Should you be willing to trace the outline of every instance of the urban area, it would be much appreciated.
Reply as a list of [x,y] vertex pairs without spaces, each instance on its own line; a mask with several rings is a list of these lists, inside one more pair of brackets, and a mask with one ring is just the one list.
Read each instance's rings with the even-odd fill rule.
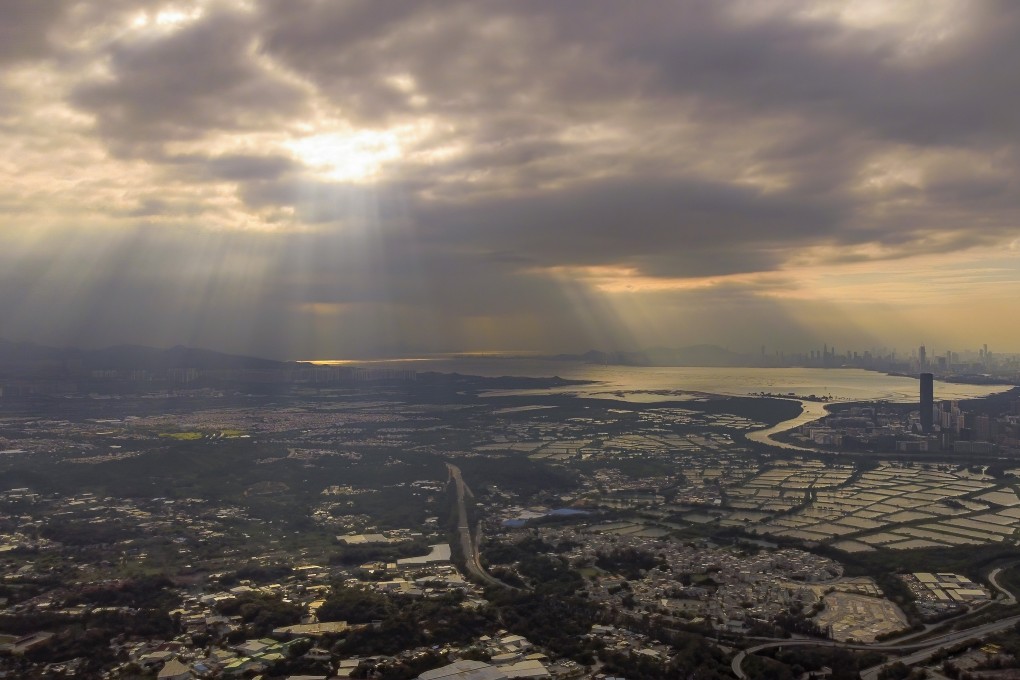
[[754,435],[798,416],[807,397],[700,395],[669,401],[588,398],[545,388],[570,386],[558,378],[488,378],[399,370],[304,366],[284,375],[280,367],[90,369],[83,380],[48,374],[36,382],[25,372],[5,382],[0,416],[0,678],[170,678],[501,680],[505,678],[1002,678],[1020,675],[1020,463],[1020,394],[1014,389],[967,401],[940,401],[936,370],[921,371],[913,403],[831,403],[821,419],[765,438]]

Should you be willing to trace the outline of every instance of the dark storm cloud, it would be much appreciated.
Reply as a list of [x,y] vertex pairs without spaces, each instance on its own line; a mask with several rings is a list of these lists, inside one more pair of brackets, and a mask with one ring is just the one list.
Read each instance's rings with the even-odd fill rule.
[[669,94],[698,96],[710,112],[738,117],[770,111],[794,111],[798,114],[845,118],[849,125],[912,143],[941,144],[993,138],[1006,131],[1018,130],[1018,119],[1010,111],[1020,100],[1020,73],[1009,65],[1020,59],[1020,6],[1011,2],[968,2],[966,24],[947,27],[946,32],[955,34],[934,45],[915,48],[923,53],[915,56],[900,54],[911,35],[900,32],[849,28],[826,20],[791,20],[789,13],[777,12],[761,20],[742,21],[731,3],[699,1],[660,6],[657,11],[627,12],[610,2],[558,5],[550,16],[563,40],[582,42],[596,35],[605,38],[617,62],[639,64],[651,77],[647,86],[658,98]]
[[199,139],[218,131],[256,130],[284,122],[304,109],[307,94],[303,89],[260,65],[255,57],[257,32],[244,15],[226,10],[218,10],[178,31],[138,39],[115,41],[107,50],[111,73],[110,78],[88,81],[73,89],[71,100],[75,105],[96,115],[100,132],[113,148],[129,153],[138,149],[155,149],[152,155],[159,155],[159,144],[166,141]]
[[214,177],[223,179],[250,182],[264,180],[274,180],[291,171],[295,170],[297,165],[294,160],[288,157],[279,155],[265,155],[230,154],[208,158],[197,157],[195,161],[205,168]]
[[1003,208],[1015,207],[1018,186],[1015,175],[1010,173],[975,176],[971,173],[958,168],[942,168],[927,175],[924,187],[924,196],[931,204],[978,210],[985,209],[990,207]]
[[[899,55],[904,36],[891,31],[865,31],[818,19],[800,20],[778,10],[750,20],[739,16],[734,4],[700,1],[626,8],[616,3],[334,3],[266,0],[255,17],[222,8],[172,35],[111,45],[112,80],[77,87],[73,101],[98,115],[99,128],[115,148],[141,144],[154,159],[166,140],[201,137],[219,129],[270,128],[306,105],[307,93],[254,59],[257,52],[285,66],[350,119],[371,126],[435,116],[446,126],[421,144],[459,143],[464,150],[449,159],[394,168],[406,211],[438,240],[465,243],[475,252],[502,251],[554,264],[636,263],[655,275],[691,276],[773,268],[784,259],[776,249],[815,244],[898,243],[921,229],[954,229],[935,220],[909,228],[874,214],[872,200],[852,195],[851,186],[883,138],[934,148],[1002,143],[1015,127],[1016,70],[1002,66],[1020,60],[1019,13],[1008,5],[978,4],[968,16],[970,24],[920,58]],[[190,158],[212,176],[238,182],[242,198],[252,206],[293,205],[308,223],[341,222],[365,207],[350,195],[364,193],[301,176],[283,156]],[[788,187],[767,194],[719,176],[700,176],[699,159],[686,154],[687,138],[668,133],[675,121],[685,120],[707,139],[750,129],[747,163],[784,176]],[[960,205],[997,189],[994,180],[943,175],[926,187],[890,187],[886,198],[915,190],[912,218],[928,204]],[[600,142],[564,143],[566,129],[604,124],[661,141],[653,149],[604,149]],[[755,134],[752,127],[771,116],[789,119],[783,129]],[[385,213],[391,194],[383,187],[374,203]],[[1006,199],[1000,210],[1017,209]]]
[[[571,98],[571,93],[587,88],[593,93],[599,90],[592,84],[610,85],[598,75],[597,69],[585,69],[582,57],[557,48],[546,25],[545,9],[534,13],[510,10],[495,3],[333,3],[272,1],[264,3],[264,44],[267,52],[311,79],[350,116],[367,125],[426,111],[447,114],[456,118],[476,112],[515,108],[528,102],[545,107],[555,106],[556,97]],[[409,74],[429,101],[422,105],[415,104],[414,91],[405,91],[386,76]]]
[[[331,225],[339,233],[368,226],[380,240],[405,239],[409,227],[416,237],[415,252],[426,254],[438,253],[511,265],[520,273],[539,267],[617,265],[635,267],[648,275],[692,277],[769,270],[781,263],[783,249],[806,240],[840,240],[844,206],[793,199],[789,196],[766,196],[748,188],[718,183],[640,178],[589,182],[567,190],[473,199],[465,202],[419,200],[402,185],[364,186],[290,179],[245,183],[243,196],[252,207],[293,206],[302,222]],[[392,262],[394,271],[401,271],[401,262]]]
[[[106,219],[119,228],[73,242],[82,254],[37,252],[34,266],[3,270],[2,279],[42,298],[62,292],[41,274],[64,270],[81,278],[79,309],[104,309],[77,322],[83,336],[108,328],[127,333],[132,321],[152,338],[185,321],[196,326],[221,318],[253,332],[265,330],[264,318],[305,330],[343,309],[370,347],[373,327],[393,338],[425,324],[423,346],[442,349],[444,335],[468,342],[470,328],[492,325],[498,335],[530,315],[547,338],[626,340],[613,310],[580,275],[586,268],[663,279],[648,299],[680,316],[727,308],[727,333],[740,319],[793,327],[774,304],[754,306],[764,297],[797,288],[797,277],[777,278],[800,263],[837,265],[1001,245],[1014,238],[1020,214],[1020,116],[1020,6],[1010,2],[969,2],[942,25],[924,23],[934,14],[865,26],[839,22],[837,14],[804,16],[805,3],[688,1],[676,3],[567,2],[254,0],[249,6],[217,0],[180,6],[203,11],[172,27],[126,28],[137,13],[155,18],[158,4],[86,3],[13,2],[0,4],[0,64],[28,64],[52,54],[64,87],[57,96],[93,123],[91,142],[136,165],[111,170],[94,185],[103,190],[142,167],[163,185],[110,191]],[[324,173],[350,149],[322,147],[305,159],[291,142],[360,129],[400,131],[400,153],[380,163],[378,174],[343,182]],[[736,275],[743,279],[692,293],[665,280]],[[0,315],[26,312],[17,295],[0,292]],[[0,192],[0,206],[18,205]],[[295,345],[281,338],[277,354]]]
[[802,198],[764,195],[752,189],[715,182],[632,177],[593,182],[565,190],[475,201],[463,205],[443,204],[426,206],[420,216],[424,233],[451,248],[460,243],[480,251],[519,252],[550,266],[558,264],[591,265],[646,263],[657,274],[696,276],[767,269],[778,262],[763,249],[786,246],[810,239],[836,238],[843,215],[842,205],[816,204]]
[[57,0],[5,0],[0,6],[0,64],[7,64],[46,56],[50,52],[49,31],[63,14],[67,8],[67,3]]
[[[991,178],[933,177],[927,187],[891,186],[872,196],[855,195],[853,186],[872,156],[890,142],[923,148],[988,152],[1015,143],[1020,72],[1008,65],[1020,62],[1020,10],[1008,3],[975,3],[965,18],[967,25],[948,27],[949,38],[908,51],[902,31],[851,28],[824,19],[796,20],[780,10],[756,19],[741,18],[729,3],[694,2],[626,7],[614,2],[526,3],[457,3],[406,5],[307,3],[300,12],[289,12],[292,3],[265,2],[265,49],[319,86],[349,114],[365,120],[445,115],[471,150],[448,163],[409,171],[406,182],[438,180],[444,172],[509,173],[510,195],[467,199],[478,185],[444,183],[432,190],[451,202],[421,205],[425,228],[483,249],[520,253],[539,260],[577,263],[638,262],[649,274],[689,276],[770,268],[784,259],[779,249],[815,244],[883,244],[892,257],[911,254],[899,245],[912,241],[921,253],[955,248],[955,237],[931,240],[930,231],[961,231],[958,214],[951,223],[926,212],[937,205],[981,210],[973,201],[1000,196],[995,219],[984,221],[988,240],[1007,235],[1018,208],[1004,193],[1008,183]],[[664,158],[631,156],[621,163],[658,173],[602,182],[570,183],[580,169],[620,170],[621,160],[592,147],[570,149],[558,139],[565,126],[608,123],[652,133],[679,118],[687,119],[709,137],[748,128],[769,117],[786,117],[790,124],[770,138],[758,139],[748,160],[793,182],[777,195],[762,195],[719,178],[686,177],[684,139],[665,140]],[[535,184],[559,178],[568,186],[551,192],[533,191]],[[400,92],[386,76],[409,75],[415,88]],[[878,204],[904,198],[917,202],[908,210],[888,210]],[[571,165],[556,166],[559,156],[571,159]],[[1002,172],[1015,175],[1015,159]]]
[[669,105],[672,98],[695,98],[705,115],[736,120],[775,111],[844,119],[849,125],[913,143],[929,144],[985,139],[1018,127],[1013,111],[1020,95],[1020,72],[1011,67],[1020,60],[1020,7],[1010,2],[969,3],[965,26],[951,26],[955,34],[916,57],[900,54],[906,38],[901,32],[849,28],[827,20],[792,20],[788,11],[749,21],[738,16],[739,5],[701,0],[630,7],[607,1],[576,3],[517,2],[511,3],[330,3],[265,1],[265,50],[312,79],[352,113],[366,118],[421,113],[384,75],[409,73],[429,100],[426,111],[447,111],[456,116],[540,106],[542,113],[568,112],[571,106],[609,107],[623,96],[639,96],[648,106]]

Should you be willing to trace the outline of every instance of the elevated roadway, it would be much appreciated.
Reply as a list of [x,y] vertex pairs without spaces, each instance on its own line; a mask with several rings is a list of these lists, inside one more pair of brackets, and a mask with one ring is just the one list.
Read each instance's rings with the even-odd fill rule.
[[965,629],[944,634],[919,642],[906,644],[893,642],[867,644],[838,642],[831,640],[809,639],[790,639],[761,643],[740,652],[732,659],[731,667],[736,677],[746,680],[750,677],[742,670],[743,663],[748,655],[755,654],[766,649],[796,646],[823,646],[836,647],[856,651],[876,651],[890,653],[900,653],[901,655],[882,664],[862,671],[860,676],[864,680],[876,680],[879,672],[888,665],[900,661],[906,664],[915,663],[925,660],[942,648],[970,639],[978,639],[987,635],[1007,629],[1020,623],[1020,615],[1014,615],[1006,618]]

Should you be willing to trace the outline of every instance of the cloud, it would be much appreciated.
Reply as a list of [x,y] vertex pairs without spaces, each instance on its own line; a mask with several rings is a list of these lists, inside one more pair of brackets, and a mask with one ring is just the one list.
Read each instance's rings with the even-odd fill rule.
[[7,64],[45,57],[50,54],[49,31],[65,12],[68,4],[57,0],[7,0],[0,4],[0,64]]
[[249,182],[263,180],[274,180],[296,168],[296,164],[293,159],[280,155],[261,155],[228,154],[205,159],[199,159],[214,177],[229,180]]
[[[506,340],[528,349],[661,342],[701,329],[709,342],[764,329],[783,342],[813,333],[809,316],[786,308],[794,298],[831,332],[852,315],[855,338],[879,337],[862,314],[832,314],[811,292],[825,289],[831,310],[855,296],[853,272],[887,262],[934,277],[951,258],[992,255],[1014,241],[1020,215],[1018,121],[1020,11],[1010,2],[841,3],[686,1],[635,6],[602,0],[576,2],[221,0],[119,2],[10,2],[0,8],[0,90],[0,212],[9,220],[0,234],[0,315],[27,337],[205,343],[244,351],[321,353],[323,346],[361,353],[480,348]],[[889,299],[900,305],[918,285],[890,275]],[[976,281],[944,283],[979,306],[984,290]],[[819,270],[831,273],[841,286],[819,286]]]
[[764,195],[753,189],[714,182],[633,177],[588,183],[568,189],[471,202],[467,205],[441,204],[426,206],[421,217],[422,225],[450,248],[458,244],[505,252],[517,251],[543,264],[635,264],[649,273],[673,276],[695,276],[767,269],[778,263],[769,250],[834,233],[841,219],[840,206],[814,205],[809,201],[796,201],[787,196]]
[[303,112],[308,94],[302,87],[259,63],[255,34],[246,14],[219,8],[176,31],[132,34],[114,41],[103,52],[109,63],[109,75],[84,82],[71,91],[71,102],[96,116],[99,131],[115,151],[129,155],[135,150],[156,147],[170,141],[208,138],[216,133],[263,129],[267,126],[285,124],[288,119]]

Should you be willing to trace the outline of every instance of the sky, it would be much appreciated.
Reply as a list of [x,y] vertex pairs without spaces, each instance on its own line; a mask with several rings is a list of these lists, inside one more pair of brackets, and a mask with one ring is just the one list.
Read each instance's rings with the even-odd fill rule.
[[0,4],[0,338],[57,345],[176,344],[293,359],[399,356],[437,352],[605,350],[712,343],[740,351],[883,347],[1020,351],[1020,5],[1007,0],[724,1],[348,0],[3,0]]

